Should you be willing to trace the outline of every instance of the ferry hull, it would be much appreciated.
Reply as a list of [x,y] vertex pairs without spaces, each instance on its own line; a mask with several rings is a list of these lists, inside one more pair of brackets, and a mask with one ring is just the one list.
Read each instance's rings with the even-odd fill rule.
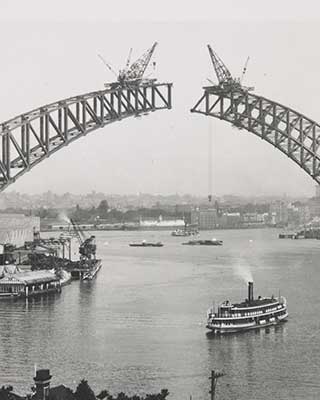
[[284,314],[286,315],[279,316],[277,320],[271,322],[271,321],[264,323],[254,323],[251,325],[244,326],[240,327],[215,327],[209,324],[208,323],[206,327],[213,333],[218,335],[225,334],[229,334],[242,332],[250,330],[255,330],[264,328],[277,325],[281,323],[286,321],[288,317],[288,313]]

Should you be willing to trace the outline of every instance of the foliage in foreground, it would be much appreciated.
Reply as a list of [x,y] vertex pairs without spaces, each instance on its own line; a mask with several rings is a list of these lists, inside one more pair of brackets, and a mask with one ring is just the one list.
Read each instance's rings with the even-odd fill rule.
[[168,389],[162,389],[160,393],[152,394],[146,394],[144,397],[136,395],[130,396],[122,392],[119,393],[115,396],[111,395],[108,391],[104,390],[102,391],[96,396],[86,380],[83,379],[78,385],[74,394],[76,400],[97,400],[95,399],[104,400],[165,400],[169,393]]
[[[65,388],[68,394],[67,398],[69,399],[73,397],[76,400],[165,400],[169,393],[167,389],[162,389],[160,393],[152,394],[147,394],[144,396],[140,396],[136,395],[130,396],[122,392],[121,392],[114,396],[105,390],[102,391],[96,396],[94,392],[91,388],[86,380],[82,379],[74,392],[70,388]],[[12,400],[16,398],[13,392],[13,386],[2,386],[0,389],[0,400]],[[32,400],[36,395],[28,395],[23,399],[28,399]]]

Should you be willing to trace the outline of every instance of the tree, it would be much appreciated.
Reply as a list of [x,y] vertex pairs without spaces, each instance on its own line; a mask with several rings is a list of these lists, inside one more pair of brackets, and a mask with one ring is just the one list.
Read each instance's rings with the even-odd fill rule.
[[88,380],[82,379],[78,385],[74,394],[76,400],[96,400],[96,397],[93,391],[89,385],[87,381]]
[[107,390],[102,390],[96,397],[100,400],[102,400],[106,398],[107,399],[112,399],[112,397]]
[[[144,396],[140,396],[136,395],[130,396],[123,392],[121,392],[114,396],[110,394],[107,390],[103,390],[96,396],[86,380],[82,379],[78,385],[75,392],[74,391],[74,396],[76,400],[132,400],[166,400],[167,396],[169,395],[169,391],[166,389],[162,389],[161,392],[153,394],[147,394]],[[5,398],[3,399],[0,398],[0,400],[10,400]]]
[[13,389],[13,387],[9,385],[5,386],[2,386],[0,389],[0,400],[10,400],[11,396],[10,395]]
[[105,218],[107,217],[107,214],[109,210],[109,206],[107,200],[102,200],[98,206],[97,209],[97,211],[100,217]]

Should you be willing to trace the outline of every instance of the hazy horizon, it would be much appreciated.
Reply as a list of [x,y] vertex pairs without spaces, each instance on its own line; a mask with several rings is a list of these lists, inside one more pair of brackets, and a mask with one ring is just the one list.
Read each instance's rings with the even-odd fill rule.
[[[66,195],[75,196],[87,196],[102,195],[108,197],[116,196],[123,197],[140,197],[138,196],[162,197],[167,198],[176,196],[179,197],[192,197],[200,199],[207,199],[209,195],[205,194],[177,193],[150,193],[146,192],[134,193],[111,193],[99,191],[94,190],[86,192],[54,192],[50,190],[42,192],[27,193],[14,190],[10,190],[0,193],[0,199],[3,194],[7,194],[8,196],[12,196],[17,195],[21,196],[25,195],[30,196],[43,196],[49,193],[53,195],[61,197]],[[215,198],[232,197],[238,197],[243,199],[250,198],[262,199],[265,198],[273,198],[284,199],[288,198],[294,199],[314,197],[317,196],[315,192],[310,196],[294,195],[290,195],[286,193],[280,194],[270,194],[242,195],[238,193],[222,193],[220,196],[213,194],[213,201]]]

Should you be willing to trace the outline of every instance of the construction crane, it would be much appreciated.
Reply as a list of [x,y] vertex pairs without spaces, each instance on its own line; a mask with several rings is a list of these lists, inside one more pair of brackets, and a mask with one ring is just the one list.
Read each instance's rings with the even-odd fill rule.
[[218,80],[218,85],[221,89],[228,90],[232,89],[242,91],[249,91],[255,89],[252,87],[246,87],[242,85],[243,78],[246,72],[249,59],[248,57],[242,72],[241,80],[240,78],[233,78],[229,70],[217,54],[211,47],[210,45],[207,45],[209,52],[210,57]]
[[79,247],[80,261],[85,262],[83,261],[94,260],[96,259],[96,251],[95,236],[90,236],[88,239],[80,227],[74,220],[70,218],[74,233],[77,238],[80,245]]
[[[117,81],[115,82],[105,84],[105,87],[109,88],[126,87],[136,87],[157,80],[155,79],[150,79],[143,76],[150,62],[152,56],[158,43],[156,41],[149,50],[147,50],[143,55],[130,65],[130,62],[132,53],[132,49],[130,49],[125,68],[119,70],[118,75],[106,60],[100,55],[98,56],[109,70],[117,77]],[[155,61],[153,65],[155,68]]]

